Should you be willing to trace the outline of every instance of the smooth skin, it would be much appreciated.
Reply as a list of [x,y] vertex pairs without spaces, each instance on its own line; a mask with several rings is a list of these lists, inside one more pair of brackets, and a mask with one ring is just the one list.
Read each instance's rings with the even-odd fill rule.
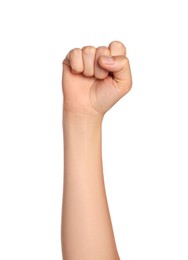
[[118,41],[112,41],[108,47],[102,46],[96,48],[93,46],[86,46],[81,49],[77,48],[73,49],[68,53],[63,62],[62,88],[63,94],[63,126],[64,148],[64,178],[61,233],[63,260],[116,260],[120,259],[116,246],[106,195],[103,175],[102,156],[102,123],[105,113],[120,99],[131,89],[132,83],[131,71],[124,44]]

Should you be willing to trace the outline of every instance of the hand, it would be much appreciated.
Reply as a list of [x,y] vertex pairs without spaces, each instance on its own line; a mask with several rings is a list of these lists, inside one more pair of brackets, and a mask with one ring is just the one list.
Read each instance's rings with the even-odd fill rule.
[[92,115],[103,115],[121,98],[131,89],[132,83],[132,77],[128,58],[126,56],[126,47],[120,42],[114,41],[107,47],[103,46],[96,48],[92,46],[86,46],[81,49],[77,48],[71,50],[67,55],[63,62],[63,75],[62,82],[64,101],[64,110],[73,113]]

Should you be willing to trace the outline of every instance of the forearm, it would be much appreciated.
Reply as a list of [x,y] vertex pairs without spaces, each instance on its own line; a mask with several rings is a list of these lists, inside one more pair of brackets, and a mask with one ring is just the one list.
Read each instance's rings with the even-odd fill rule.
[[64,112],[63,117],[64,149],[64,185],[63,200],[62,223],[62,243],[64,260],[114,260],[119,259],[115,243],[105,191],[102,166],[102,118],[89,116],[84,118],[79,115],[74,115]]

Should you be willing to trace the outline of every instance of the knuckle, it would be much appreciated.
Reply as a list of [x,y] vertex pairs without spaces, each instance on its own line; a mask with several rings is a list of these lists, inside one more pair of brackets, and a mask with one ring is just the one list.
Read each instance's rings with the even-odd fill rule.
[[81,49],[77,48],[72,49],[69,53],[69,57],[70,65],[72,73],[76,74],[81,73],[83,69],[82,58],[81,53]]
[[97,52],[109,52],[109,51],[108,47],[104,46],[100,46],[97,48]]
[[81,54],[81,49],[79,48],[76,48],[72,49],[69,53],[69,57],[77,56]]
[[93,77],[94,73],[93,71],[83,71],[83,75],[87,77]]
[[82,72],[83,70],[82,66],[79,64],[73,64],[71,67],[72,72],[76,74],[77,73],[78,74]]
[[129,59],[126,57],[122,56],[122,62],[125,68],[127,68],[129,65]]
[[96,49],[94,46],[85,46],[82,48],[82,52],[87,55],[87,54],[91,54],[95,53]]

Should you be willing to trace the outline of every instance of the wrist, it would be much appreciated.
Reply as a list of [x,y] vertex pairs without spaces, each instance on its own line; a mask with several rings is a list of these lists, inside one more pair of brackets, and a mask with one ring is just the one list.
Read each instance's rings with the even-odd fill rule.
[[98,114],[93,114],[81,112],[75,112],[69,111],[64,108],[63,109],[63,125],[68,123],[75,124],[76,127],[78,127],[81,125],[85,125],[88,127],[97,127],[102,125],[102,123],[104,115]]
[[102,118],[100,117],[88,115],[84,115],[79,113],[72,113],[63,110],[63,126],[64,146],[65,150],[70,148],[71,146],[74,151],[77,147],[80,151],[83,149],[89,151],[91,147],[93,147],[97,146],[98,142],[101,142],[102,132]]

